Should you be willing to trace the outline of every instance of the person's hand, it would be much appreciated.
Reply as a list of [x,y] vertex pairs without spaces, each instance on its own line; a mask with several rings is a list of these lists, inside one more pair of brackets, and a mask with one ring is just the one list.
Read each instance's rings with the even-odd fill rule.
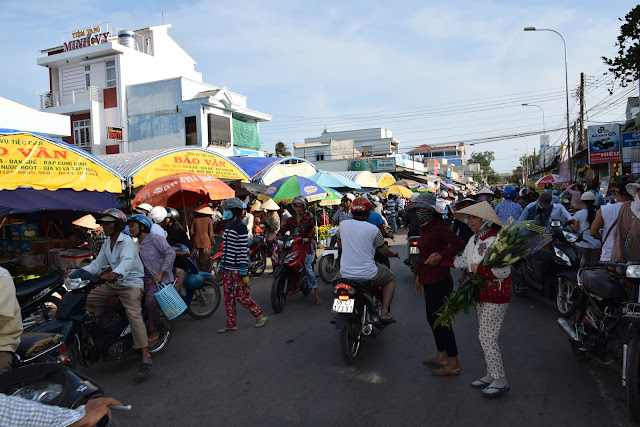
[[439,265],[443,258],[439,253],[432,253],[429,257],[425,262],[425,264],[431,265],[434,266]]
[[418,294],[418,296],[422,294],[422,285],[420,284],[418,279],[416,278],[415,282],[414,283],[414,289],[417,296]]
[[71,427],[85,427],[97,425],[105,415],[111,416],[111,410],[107,405],[113,405],[122,406],[123,404],[119,401],[113,398],[107,397],[101,397],[103,398],[90,399],[85,406],[85,416],[71,425]]
[[303,238],[302,241],[302,243],[306,244],[309,243],[309,239],[307,238]]
[[159,283],[162,283],[164,275],[162,271],[155,276],[155,281]]
[[481,264],[472,264],[471,267],[471,271],[476,274],[477,274],[477,272],[478,266]]
[[113,272],[108,272],[110,273],[106,273],[102,274],[101,278],[106,281],[109,282],[111,282],[115,280],[118,276],[118,274]]

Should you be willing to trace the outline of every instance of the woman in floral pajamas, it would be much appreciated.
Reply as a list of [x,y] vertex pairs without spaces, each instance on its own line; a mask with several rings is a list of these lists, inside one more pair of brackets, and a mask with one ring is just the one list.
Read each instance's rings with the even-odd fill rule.
[[226,326],[216,332],[223,333],[237,330],[236,315],[236,300],[244,307],[250,311],[256,319],[255,328],[263,327],[268,317],[263,315],[263,311],[251,297],[248,284],[247,269],[249,262],[248,230],[241,220],[243,205],[239,199],[231,198],[223,201],[223,218],[228,221],[223,236],[223,254],[219,268],[222,272],[223,287],[225,299],[225,308],[227,316]]
[[498,268],[492,268],[481,265],[486,250],[494,242],[502,224],[496,213],[488,202],[481,202],[475,205],[463,209],[454,213],[457,218],[467,223],[474,233],[463,252],[451,261],[442,261],[443,265],[447,265],[458,268],[465,268],[469,271],[483,276],[486,280],[482,285],[477,306],[477,310],[479,326],[479,338],[485,357],[487,368],[487,374],[483,377],[472,382],[471,386],[475,388],[482,388],[482,394],[487,397],[497,397],[509,391],[510,387],[506,379],[500,351],[498,344],[498,339],[511,295],[511,284],[510,267]]

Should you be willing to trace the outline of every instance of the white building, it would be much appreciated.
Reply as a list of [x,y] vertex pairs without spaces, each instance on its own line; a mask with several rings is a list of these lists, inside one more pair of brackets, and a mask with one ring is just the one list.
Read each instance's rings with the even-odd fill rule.
[[41,96],[41,110],[71,116],[71,137],[63,138],[66,142],[83,148],[95,155],[101,155],[194,145],[202,147],[210,147],[224,155],[258,155],[260,147],[258,122],[270,120],[272,116],[246,108],[246,97],[202,82],[202,74],[195,70],[196,63],[168,34],[169,25],[156,26],[133,31],[118,31],[117,36],[112,25],[107,23],[66,34],[63,44],[41,52],[47,55],[38,59],[37,64],[49,68],[49,92]]
[[[323,160],[338,160],[331,157],[333,151],[331,141],[338,141],[353,140],[353,149],[356,154],[351,157],[357,157],[359,152],[362,157],[380,156],[381,157],[398,154],[398,141],[394,139],[390,130],[382,128],[367,129],[333,132],[325,130],[318,138],[305,138],[304,144],[294,144],[294,156],[313,161],[319,160],[316,158],[321,156]],[[327,146],[321,146],[317,143],[325,143]],[[344,158],[342,153],[338,155],[340,159]]]

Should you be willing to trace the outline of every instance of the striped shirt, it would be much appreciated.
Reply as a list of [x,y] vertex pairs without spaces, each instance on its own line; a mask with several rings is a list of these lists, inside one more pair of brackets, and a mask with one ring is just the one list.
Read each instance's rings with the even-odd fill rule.
[[248,236],[248,232],[247,228],[240,219],[237,219],[227,224],[223,236],[223,254],[221,263],[227,270],[240,270],[242,263],[246,266],[250,263],[249,257]]

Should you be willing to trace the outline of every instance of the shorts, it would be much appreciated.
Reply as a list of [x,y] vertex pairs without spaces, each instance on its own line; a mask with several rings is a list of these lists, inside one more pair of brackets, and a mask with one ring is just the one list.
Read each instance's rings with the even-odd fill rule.
[[[384,286],[391,282],[395,282],[395,275],[385,264],[376,263],[378,270],[376,274],[373,278],[367,280],[371,281],[373,286],[379,286],[377,287]],[[338,279],[343,277],[339,274],[338,274]]]

